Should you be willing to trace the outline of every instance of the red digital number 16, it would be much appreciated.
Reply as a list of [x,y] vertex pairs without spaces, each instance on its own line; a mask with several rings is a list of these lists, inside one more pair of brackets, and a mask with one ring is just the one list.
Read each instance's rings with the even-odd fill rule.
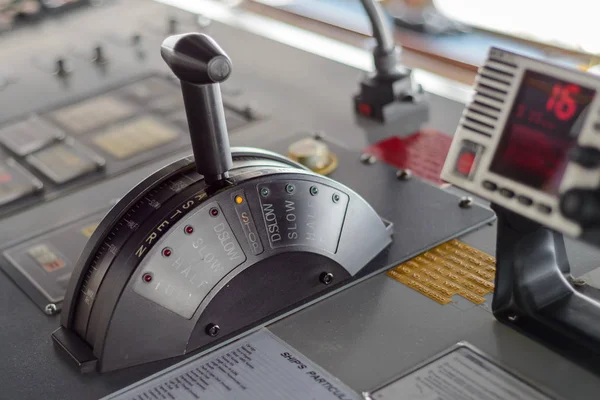
[[547,111],[554,111],[555,116],[562,121],[566,121],[572,118],[575,114],[577,108],[577,104],[571,95],[580,93],[581,89],[580,86],[572,84],[563,85],[559,84],[553,84],[552,93],[546,104]]

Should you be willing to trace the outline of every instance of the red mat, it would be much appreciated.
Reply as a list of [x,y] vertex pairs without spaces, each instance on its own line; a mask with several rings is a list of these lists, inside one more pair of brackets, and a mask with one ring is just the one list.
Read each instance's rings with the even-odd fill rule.
[[391,137],[366,148],[363,152],[375,156],[378,160],[393,166],[399,169],[410,169],[414,175],[439,185],[446,183],[439,177],[452,141],[451,137],[441,132],[434,130],[422,130],[406,137]]

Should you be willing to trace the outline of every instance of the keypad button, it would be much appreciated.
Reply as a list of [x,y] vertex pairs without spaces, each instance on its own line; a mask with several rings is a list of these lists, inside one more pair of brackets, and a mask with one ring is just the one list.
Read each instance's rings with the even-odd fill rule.
[[518,202],[523,205],[528,206],[529,206],[533,204],[533,200],[527,196],[519,195],[517,198]]
[[499,191],[500,195],[507,198],[513,198],[515,194],[512,190],[505,188],[501,188]]
[[56,140],[64,138],[64,133],[59,129],[47,121],[39,117],[35,116],[6,126],[0,129],[0,141],[4,146],[17,155],[21,156],[25,156],[44,147]]
[[72,140],[67,140],[35,153],[27,157],[26,161],[52,181],[57,184],[62,184],[97,170],[100,167],[104,165],[104,160],[90,150],[76,143]]
[[482,182],[482,186],[486,189],[490,191],[494,191],[497,189],[497,185],[494,183],[488,180]]
[[115,97],[106,95],[87,100],[56,110],[49,114],[50,118],[55,121],[70,132],[77,135],[85,133],[101,127],[124,119],[134,115],[136,111],[134,106]]
[[536,208],[537,208],[537,210],[545,214],[549,214],[552,212],[552,208],[550,206],[543,204],[538,204]]
[[150,117],[143,117],[133,121],[113,127],[95,136],[93,139],[94,144],[117,159],[123,159],[131,157],[143,152],[148,151],[166,144],[174,140],[178,137],[178,133],[173,129],[154,118]]

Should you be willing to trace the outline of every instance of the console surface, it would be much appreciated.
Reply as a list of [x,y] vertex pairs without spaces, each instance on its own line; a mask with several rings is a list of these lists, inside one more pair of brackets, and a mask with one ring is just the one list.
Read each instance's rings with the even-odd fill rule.
[[[140,99],[147,87],[129,92],[131,86],[152,75],[151,85],[171,90],[173,83],[159,57],[159,44],[168,33],[169,18],[176,18],[181,31],[198,30],[208,32],[227,50],[234,63],[235,73],[223,89],[232,145],[255,146],[286,154],[290,143],[319,132],[329,143],[341,162],[330,177],[345,184],[364,196],[384,219],[395,219],[395,240],[418,241],[425,235],[432,246],[460,233],[455,227],[491,222],[491,211],[474,208],[445,216],[446,207],[457,207],[464,192],[451,186],[441,193],[434,185],[417,180],[399,181],[392,167],[378,163],[369,166],[360,161],[361,148],[390,135],[406,135],[401,125],[356,124],[351,102],[361,71],[216,21],[200,27],[192,14],[152,2],[134,0],[110,3],[98,8],[80,7],[66,14],[0,36],[0,49],[14,64],[9,72],[0,67],[0,76],[11,76],[14,82],[0,89],[0,124],[4,125],[35,112],[60,126],[72,140],[103,159],[84,175],[56,183],[57,177],[40,166],[44,158],[37,155],[37,164],[7,149],[6,153],[46,187],[32,195],[26,207],[0,209],[0,241],[3,251],[2,268],[7,274],[0,275],[0,352],[3,356],[0,371],[3,392],[11,398],[99,398],[124,387],[175,362],[170,360],[108,373],[81,375],[52,345],[50,335],[59,325],[59,316],[53,314],[60,309],[60,295],[48,293],[55,302],[23,292],[17,285],[28,285],[16,265],[31,261],[30,249],[57,257],[46,265],[46,273],[65,271],[75,262],[86,238],[107,209],[136,183],[168,163],[188,155],[179,103],[154,105]],[[368,391],[460,341],[466,341],[564,399],[594,399],[600,389],[600,377],[576,363],[495,321],[486,302],[480,306],[470,303],[443,306],[381,273],[269,325],[268,329],[358,392]],[[108,98],[128,103],[135,111],[77,134],[77,128],[60,125],[56,112],[88,101]],[[464,105],[430,93],[430,127],[451,134],[458,124]],[[110,137],[137,133],[130,123],[141,123],[155,132],[151,143],[136,156]],[[577,276],[596,269],[597,252],[579,244],[568,242],[568,252]],[[495,252],[495,229],[487,225],[459,239],[491,255]],[[108,62],[103,72],[88,58],[96,43],[101,43]],[[410,207],[431,200],[436,212],[401,216],[403,207]],[[68,58],[73,72],[65,79],[53,74],[56,58]],[[396,261],[412,257],[409,242],[394,248]],[[376,191],[373,179],[389,178]],[[277,54],[277,63],[256,54]],[[71,145],[64,137],[52,137],[57,144]],[[18,43],[32,43],[25,53]],[[55,304],[58,309],[46,311],[47,304]],[[88,113],[82,120],[91,124]]]

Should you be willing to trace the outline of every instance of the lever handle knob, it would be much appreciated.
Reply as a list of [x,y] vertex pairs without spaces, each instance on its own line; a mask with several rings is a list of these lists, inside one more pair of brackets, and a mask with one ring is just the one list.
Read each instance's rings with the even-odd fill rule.
[[215,41],[207,35],[198,33],[183,34],[171,36],[165,39],[161,48],[161,56],[173,72],[180,80],[197,171],[204,176],[206,183],[210,185],[223,183],[233,165],[220,89],[218,83],[226,80],[232,72],[231,60]]
[[223,82],[228,78],[232,71],[231,61],[221,47],[210,37],[204,34],[196,33],[186,33],[188,34],[174,35],[166,38],[162,44],[161,51],[162,58],[173,72],[182,82],[186,82],[197,85],[202,85]]

